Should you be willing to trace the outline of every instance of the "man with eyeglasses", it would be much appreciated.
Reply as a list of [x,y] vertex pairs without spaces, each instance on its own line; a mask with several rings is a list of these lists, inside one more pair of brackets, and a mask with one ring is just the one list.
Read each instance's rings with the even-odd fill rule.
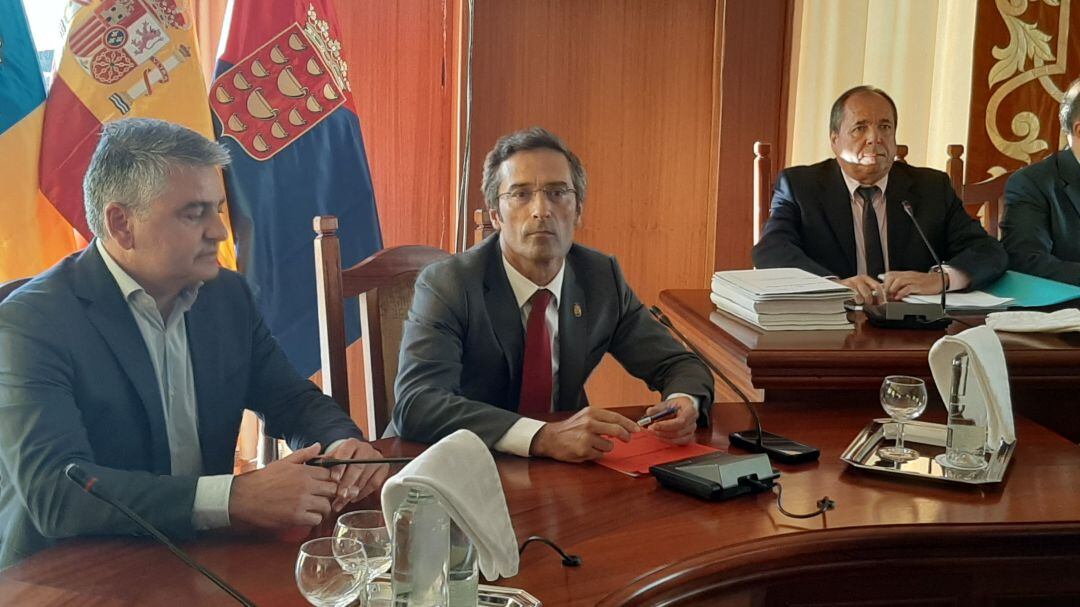
[[[431,443],[463,427],[476,433],[490,448],[515,455],[548,457],[568,462],[596,459],[613,448],[612,438],[624,441],[643,429],[635,422],[611,411],[588,406],[583,384],[606,352],[612,354],[629,372],[663,395],[664,401],[647,409],[649,416],[674,406],[675,414],[648,427],[661,439],[678,445],[691,441],[697,424],[705,425],[713,394],[713,379],[705,365],[680,345],[649,314],[627,284],[615,259],[573,242],[574,231],[580,224],[587,183],[583,165],[561,140],[542,128],[531,128],[502,137],[485,159],[482,187],[495,234],[468,251],[427,267],[419,276],[403,338],[396,387],[395,430],[404,438]],[[554,411],[579,411],[566,421],[545,423],[539,419]]]

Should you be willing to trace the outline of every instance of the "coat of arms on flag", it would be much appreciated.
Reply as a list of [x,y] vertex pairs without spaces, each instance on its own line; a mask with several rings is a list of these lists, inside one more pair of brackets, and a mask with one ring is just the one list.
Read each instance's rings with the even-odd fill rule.
[[268,160],[328,116],[346,102],[344,91],[348,90],[347,65],[340,55],[340,44],[330,37],[325,22],[319,19],[314,7],[309,7],[307,25],[303,28],[293,23],[218,77],[212,87],[210,99],[212,111],[224,128],[221,135],[236,140],[245,152],[259,161]]

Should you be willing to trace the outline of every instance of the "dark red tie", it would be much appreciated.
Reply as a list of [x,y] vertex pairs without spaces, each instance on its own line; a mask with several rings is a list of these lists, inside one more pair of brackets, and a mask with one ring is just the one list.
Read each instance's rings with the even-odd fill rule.
[[539,289],[531,298],[532,307],[527,322],[522,381],[518,412],[526,417],[537,417],[550,412],[552,396],[551,338],[546,321],[546,312],[553,293],[545,289]]

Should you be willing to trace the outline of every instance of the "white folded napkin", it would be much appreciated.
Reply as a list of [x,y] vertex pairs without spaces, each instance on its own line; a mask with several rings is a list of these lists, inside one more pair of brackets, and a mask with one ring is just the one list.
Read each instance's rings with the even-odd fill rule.
[[1007,368],[1002,346],[994,331],[986,326],[978,326],[953,336],[943,336],[929,350],[929,362],[933,377],[943,401],[948,405],[952,379],[952,361],[958,353],[968,353],[968,375],[965,394],[959,398],[965,409],[965,414],[980,424],[986,424],[988,431],[988,446],[991,451],[997,451],[1003,442],[1012,444],[1016,440]]
[[1007,311],[988,314],[986,318],[986,325],[997,331],[1014,332],[1035,332],[1054,333],[1080,331],[1080,309],[1070,308],[1060,310],[1050,313],[1034,311]]
[[480,570],[488,581],[516,575],[519,567],[519,557],[515,533],[512,527],[499,474],[490,451],[477,435],[467,430],[458,430],[431,446],[384,483],[381,496],[383,513],[388,525],[392,525],[394,513],[413,487],[434,495],[453,521],[470,537],[476,546]]

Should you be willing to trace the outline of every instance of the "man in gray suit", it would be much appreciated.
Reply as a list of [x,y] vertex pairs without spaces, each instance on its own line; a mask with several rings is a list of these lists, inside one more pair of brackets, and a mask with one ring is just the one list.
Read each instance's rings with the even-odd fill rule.
[[1076,79],[1067,89],[1060,106],[1061,129],[1067,134],[1068,147],[1039,162],[1017,171],[1005,184],[1005,214],[1001,224],[1003,244],[1009,255],[1010,267],[1014,270],[1080,286],[1080,79]]
[[[713,394],[713,379],[708,369],[655,322],[626,283],[614,258],[572,242],[574,230],[580,223],[586,192],[585,168],[559,138],[538,127],[501,137],[485,160],[482,188],[496,234],[470,250],[427,267],[418,278],[410,313],[405,325],[396,387],[395,428],[404,438],[432,442],[462,427],[474,431],[492,449],[524,456],[544,456],[566,461],[593,460],[614,447],[608,436],[625,441],[642,429],[635,422],[608,410],[589,407],[582,387],[605,353],[610,353],[631,373],[664,395],[664,401],[646,410],[651,415],[673,406],[676,415],[648,427],[660,438],[673,443],[689,443],[697,424],[705,425]],[[554,410],[581,410],[566,421],[546,423],[537,419]]]
[[[218,268],[217,249],[227,232],[219,215],[225,199],[219,168],[229,162],[226,150],[189,129],[157,120],[123,120],[106,125],[84,181],[87,220],[96,237],[86,250],[68,257],[12,294],[0,306],[0,569],[50,545],[55,539],[80,535],[140,533],[134,524],[66,479],[64,467],[74,463],[99,480],[97,485],[173,538],[188,538],[197,530],[241,524],[275,528],[317,525],[333,511],[372,492],[386,476],[386,465],[330,470],[303,464],[326,448],[336,457],[380,457],[339,407],[293,370],[259,315],[242,276]],[[268,434],[288,439],[295,453],[258,471],[233,477],[234,451],[243,408],[253,409],[265,419]]]

